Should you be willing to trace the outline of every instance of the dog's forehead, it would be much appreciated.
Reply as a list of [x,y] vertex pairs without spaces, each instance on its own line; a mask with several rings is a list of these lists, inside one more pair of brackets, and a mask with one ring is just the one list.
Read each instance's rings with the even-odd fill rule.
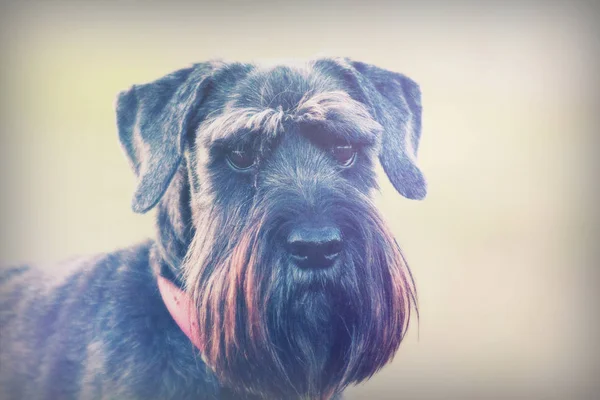
[[347,138],[363,142],[374,142],[382,128],[373,118],[367,106],[352,98],[342,78],[315,68],[313,61],[304,63],[267,65],[253,65],[251,69],[233,85],[229,84],[218,91],[222,100],[221,106],[214,110],[209,110],[208,116],[198,127],[199,134],[208,146],[217,141],[235,141],[251,134],[259,133],[267,140],[276,136],[283,131],[283,127],[294,124],[318,126],[322,127],[324,134],[343,135]]
[[306,97],[314,94],[332,91],[340,91],[344,90],[341,82],[315,69],[313,63],[287,63],[289,64],[266,65],[258,64],[252,72],[238,84],[231,106],[239,108],[277,108],[281,107],[284,112],[288,112],[294,109]]

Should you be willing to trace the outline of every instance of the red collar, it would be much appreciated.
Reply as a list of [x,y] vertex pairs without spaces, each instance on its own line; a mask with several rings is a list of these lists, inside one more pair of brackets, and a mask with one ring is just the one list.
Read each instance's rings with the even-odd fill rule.
[[201,350],[201,344],[199,338],[199,328],[196,311],[193,302],[187,294],[170,281],[162,276],[157,276],[158,286],[163,301],[172,317],[183,332],[198,349]]

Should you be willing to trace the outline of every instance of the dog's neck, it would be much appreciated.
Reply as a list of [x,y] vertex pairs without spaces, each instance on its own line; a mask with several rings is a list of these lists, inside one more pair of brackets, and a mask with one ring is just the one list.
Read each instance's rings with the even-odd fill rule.
[[156,216],[156,231],[157,239],[152,251],[152,267],[156,276],[163,276],[176,284],[179,288],[183,288],[184,284],[181,275],[181,267],[195,231],[191,220],[190,195],[190,187],[187,177],[187,170],[183,164],[177,172],[170,185],[157,207]]
[[171,281],[163,276],[157,276],[157,282],[160,294],[166,307],[173,319],[182,331],[199,351],[203,346],[199,339],[199,326],[196,314],[194,311],[194,304],[191,298],[183,290],[178,287]]
[[162,245],[160,240],[154,243],[150,251],[150,265],[154,275],[156,278],[163,277],[171,282],[180,289],[184,289],[184,282],[180,273],[180,263],[173,263],[173,257],[169,256],[166,250]]

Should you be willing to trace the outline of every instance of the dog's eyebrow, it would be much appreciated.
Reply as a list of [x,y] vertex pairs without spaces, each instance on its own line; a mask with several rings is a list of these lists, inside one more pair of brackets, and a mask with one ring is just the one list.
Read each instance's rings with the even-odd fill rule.
[[198,131],[203,136],[206,143],[221,142],[234,142],[240,140],[249,133],[256,132],[262,132],[271,137],[275,137],[277,133],[281,128],[284,114],[282,109],[246,107],[247,108],[237,108],[229,106],[225,108],[224,112],[214,117],[210,117],[200,124]]
[[260,132],[267,139],[276,137],[283,129],[285,124],[296,123],[302,126],[316,127],[321,131],[334,137],[352,142],[369,144],[375,142],[383,129],[381,125],[373,119],[366,106],[350,97],[345,91],[331,91],[314,94],[308,93],[302,97],[296,106],[288,110],[284,110],[281,105],[274,108],[264,108],[252,107],[238,108],[228,105],[222,113],[214,117],[209,117],[199,126],[198,130],[204,138],[207,144],[215,142],[233,143],[241,141],[250,134]]
[[362,121],[355,121],[352,119],[347,119],[343,120],[333,120],[313,121],[300,123],[300,131],[306,136],[317,141],[325,144],[329,143],[346,142],[350,144],[367,145],[372,145],[377,143],[378,133],[380,130],[375,121],[376,126],[370,122]]
[[350,97],[346,92],[341,91],[322,92],[300,102],[296,111],[298,122],[317,128],[322,132],[332,135],[336,139],[343,139],[351,142],[369,144],[374,143],[383,130],[382,126],[372,117],[366,106]]

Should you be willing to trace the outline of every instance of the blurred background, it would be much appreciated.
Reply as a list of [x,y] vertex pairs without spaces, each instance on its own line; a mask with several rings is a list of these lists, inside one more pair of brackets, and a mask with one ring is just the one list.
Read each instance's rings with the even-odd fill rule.
[[600,336],[600,313],[597,306],[598,268],[597,154],[600,149],[596,125],[598,108],[598,7],[592,2],[422,2],[417,6],[401,2],[298,2],[294,4],[259,2],[43,2],[4,2],[0,7],[1,58],[0,227],[0,264],[31,261],[48,265],[74,255],[110,251],[153,236],[153,214],[136,215],[129,209],[135,179],[118,144],[113,105],[116,94],[134,83],[148,82],[193,62],[216,58],[244,61],[329,55],[347,56],[406,74],[421,84],[424,111],[420,163],[429,181],[429,196],[422,202],[409,201],[396,194],[384,175],[379,201],[411,265],[419,289],[420,317],[392,363],[367,383],[348,391],[348,399],[600,399],[600,366],[597,341]]

